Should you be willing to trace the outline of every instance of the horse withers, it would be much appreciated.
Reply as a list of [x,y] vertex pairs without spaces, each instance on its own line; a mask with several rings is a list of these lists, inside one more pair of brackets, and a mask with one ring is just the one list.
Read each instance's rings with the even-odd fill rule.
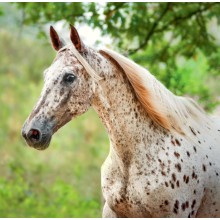
[[70,39],[71,43],[66,45],[60,38],[54,29],[50,27],[50,34],[53,47],[57,52],[56,58],[48,69],[44,73],[44,84],[40,98],[24,125],[22,130],[22,134],[29,146],[42,150],[48,147],[52,136],[58,129],[74,118],[84,113],[92,106],[102,121],[108,133],[110,141],[110,152],[101,169],[101,183],[105,204],[103,210],[103,217],[220,217],[220,119],[209,116],[192,100],[187,98],[176,96],[167,89],[148,71],[127,58],[109,49],[96,50],[88,47],[82,42],[76,29],[71,25]]

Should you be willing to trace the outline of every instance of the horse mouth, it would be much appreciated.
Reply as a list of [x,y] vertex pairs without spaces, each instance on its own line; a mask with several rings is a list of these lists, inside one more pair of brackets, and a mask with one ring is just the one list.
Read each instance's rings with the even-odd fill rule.
[[34,120],[30,123],[29,124],[27,120],[24,124],[21,133],[27,144],[31,147],[38,150],[44,150],[48,148],[50,144],[51,138],[52,140],[52,135],[56,132],[64,125],[71,120],[72,115],[67,112],[64,113],[66,113],[61,120],[57,123],[54,119],[52,120],[43,120],[45,121]]
[[37,150],[41,150],[40,151],[47,149],[49,147],[52,136],[53,135],[48,135],[44,137],[43,137],[41,141],[36,142],[32,140],[26,139],[25,140],[28,146]]

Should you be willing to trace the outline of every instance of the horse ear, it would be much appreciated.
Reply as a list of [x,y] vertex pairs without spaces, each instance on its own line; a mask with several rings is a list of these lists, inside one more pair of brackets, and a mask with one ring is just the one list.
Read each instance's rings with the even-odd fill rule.
[[55,30],[51,25],[50,28],[50,36],[53,48],[57,51],[63,47],[64,45],[62,41],[59,37],[56,31]]
[[75,27],[70,24],[70,30],[71,28],[70,34],[70,38],[76,49],[80,52],[82,52],[84,47],[84,45],[80,38],[78,33]]

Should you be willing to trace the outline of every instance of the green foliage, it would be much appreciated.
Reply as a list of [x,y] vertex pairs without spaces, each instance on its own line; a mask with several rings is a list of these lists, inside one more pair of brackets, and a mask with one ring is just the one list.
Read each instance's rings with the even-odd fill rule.
[[213,90],[209,89],[210,85],[208,79],[209,81],[209,78],[207,74],[209,67],[208,62],[205,56],[200,52],[194,59],[186,60],[187,59],[182,60],[182,62],[177,63],[177,68],[176,72],[172,72],[170,76],[169,85],[170,88],[175,94],[180,95],[186,95],[196,98],[194,99],[199,99],[200,102],[205,106],[206,110],[210,110],[214,108],[217,104],[219,104],[215,98]]
[[0,9],[0,16],[3,15],[3,10],[1,6]]
[[[82,22],[90,24],[93,27],[98,27],[102,30],[103,34],[111,35],[116,41],[118,46],[122,49],[127,51],[132,54],[141,49],[146,49],[149,44],[154,44],[155,47],[163,41],[167,42],[173,50],[173,54],[168,54],[166,60],[171,59],[175,55],[179,54],[190,57],[195,53],[196,48],[200,48],[205,54],[216,51],[216,47],[213,37],[207,30],[208,23],[214,18],[219,19],[219,15],[220,3],[131,3],[107,3],[102,5],[93,3],[54,3],[17,3],[17,6],[24,11],[25,17],[23,22],[27,24],[34,24],[38,23],[42,24],[64,20],[68,23]],[[168,38],[166,36],[170,32],[172,36]],[[173,42],[178,40],[178,44]]]
[[[74,4],[68,3],[64,3],[60,2],[56,3],[43,3],[37,4],[36,8],[36,3],[32,2],[29,3],[24,3],[18,4],[18,8],[22,9],[25,13],[27,15],[25,19],[25,23],[29,24],[34,22],[35,23],[45,23],[49,21],[57,21],[62,20],[65,18],[74,22],[76,18],[83,17],[84,10],[83,5],[83,4],[79,2]],[[65,17],[63,13],[63,12],[65,12]]]
[[[36,183],[28,182],[23,169],[17,164],[10,164],[12,174],[10,179],[0,179],[0,202],[1,204],[0,209],[1,217],[14,217],[18,218],[21,217],[33,217],[37,218],[42,217],[60,217],[94,217],[100,215],[100,202],[93,198],[85,198],[75,189],[73,185],[60,180],[55,182],[51,184],[44,185],[40,184],[37,187]],[[35,192],[35,186],[38,189]]]

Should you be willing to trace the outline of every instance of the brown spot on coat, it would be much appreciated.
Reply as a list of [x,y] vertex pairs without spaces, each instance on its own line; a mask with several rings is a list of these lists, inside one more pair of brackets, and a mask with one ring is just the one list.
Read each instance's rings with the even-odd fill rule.
[[166,176],[166,173],[163,171],[161,171],[161,174],[164,176]]
[[183,177],[184,183],[186,180],[186,175],[184,175]]
[[196,203],[196,202],[195,198],[192,203],[191,208],[193,209]]
[[183,211],[185,211],[186,207],[185,203],[181,203],[183,204],[181,206]]
[[180,154],[178,152],[174,152],[175,157],[178,158],[180,157]]
[[180,163],[176,163],[178,164],[175,164],[175,168],[176,168],[178,172],[181,172],[181,167]]
[[175,142],[172,140],[171,139],[171,143],[175,146]]
[[176,183],[177,187],[179,187],[180,183],[179,185],[179,181],[178,179]]
[[181,145],[178,139],[175,139],[176,144],[179,146],[181,146]]
[[197,150],[195,146],[193,146],[194,151],[197,152]]
[[178,210],[175,208],[174,207],[173,212],[176,214],[178,214]]
[[175,183],[176,179],[176,176],[174,172],[172,175],[173,182],[174,181]]
[[176,200],[174,206],[178,211],[179,208],[179,202],[180,201]]
[[203,163],[203,167],[202,165],[203,168],[203,171],[206,172],[206,167]]
[[189,176],[187,176],[186,179],[186,184],[188,184],[189,180]]
[[196,134],[193,128],[189,126],[190,129],[192,133],[196,136]]

